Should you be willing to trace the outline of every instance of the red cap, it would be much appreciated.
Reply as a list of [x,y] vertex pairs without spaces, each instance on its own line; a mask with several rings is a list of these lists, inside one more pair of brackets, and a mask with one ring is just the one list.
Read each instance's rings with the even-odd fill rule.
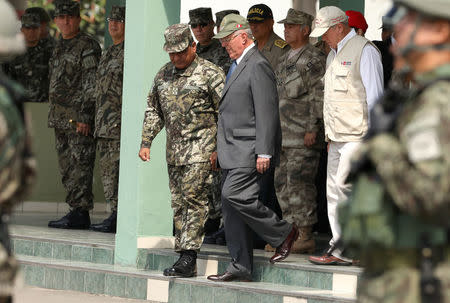
[[359,11],[348,10],[345,12],[348,17],[349,17],[348,22],[350,27],[354,27],[360,29],[362,29],[364,33],[367,31],[368,25],[362,13],[358,12]]

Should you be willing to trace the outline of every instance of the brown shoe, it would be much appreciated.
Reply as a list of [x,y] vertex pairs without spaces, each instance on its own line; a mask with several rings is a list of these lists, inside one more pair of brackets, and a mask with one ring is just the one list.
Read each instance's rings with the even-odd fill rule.
[[223,274],[211,275],[207,277],[207,279],[216,282],[229,282],[233,281],[248,282],[252,282],[252,280],[251,279],[242,277],[226,271]]
[[266,244],[264,250],[268,252],[275,252],[276,249],[269,244]]
[[279,262],[287,258],[291,251],[293,243],[296,241],[299,235],[299,231],[295,223],[292,226],[292,227],[291,231],[281,245],[276,249],[276,253],[271,257],[270,262],[270,263],[274,263]]
[[308,258],[311,263],[318,265],[340,265],[347,266],[352,265],[352,262],[349,262],[336,257],[332,255],[324,254],[326,255],[318,256],[311,256]]
[[293,247],[292,248],[291,253],[302,254],[313,254],[315,250],[315,241],[312,235],[312,226],[307,226],[303,227],[299,227],[299,238],[293,243]]

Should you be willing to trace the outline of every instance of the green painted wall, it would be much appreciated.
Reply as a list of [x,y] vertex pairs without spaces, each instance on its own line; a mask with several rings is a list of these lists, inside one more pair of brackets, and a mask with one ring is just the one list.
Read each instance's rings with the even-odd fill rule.
[[[54,130],[47,127],[48,107],[48,103],[25,103],[26,111],[31,115],[31,130],[33,151],[35,155],[37,163],[37,179],[30,196],[25,200],[30,201],[35,201],[58,202],[65,201],[65,191],[61,183],[61,179],[55,147]],[[98,161],[96,161],[96,166],[94,174],[94,201],[104,202],[103,190],[98,170]]]
[[162,49],[164,41],[163,32],[168,25],[179,22],[180,8],[180,0],[127,0],[126,16],[124,82],[122,118],[121,151],[121,158],[119,188],[118,229],[116,239],[115,262],[126,265],[136,265],[137,243],[137,238],[143,236],[170,236],[172,232],[172,211],[170,207],[170,196],[165,156],[165,135],[164,131],[159,134],[153,143],[151,150],[151,161],[144,164],[138,157],[141,139],[142,123],[146,106],[146,97],[151,87],[155,74],[169,59],[168,55]]
[[340,7],[343,11],[350,10],[355,10],[360,12],[364,14],[364,10],[365,2],[364,0],[320,0],[320,7],[329,6],[335,6]]

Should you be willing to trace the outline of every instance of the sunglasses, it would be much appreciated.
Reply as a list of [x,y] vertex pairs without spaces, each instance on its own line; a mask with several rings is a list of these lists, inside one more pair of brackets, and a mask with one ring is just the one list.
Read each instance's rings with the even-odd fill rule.
[[197,24],[191,24],[191,28],[197,28],[199,26],[203,28],[207,26],[209,24],[205,23],[199,23]]

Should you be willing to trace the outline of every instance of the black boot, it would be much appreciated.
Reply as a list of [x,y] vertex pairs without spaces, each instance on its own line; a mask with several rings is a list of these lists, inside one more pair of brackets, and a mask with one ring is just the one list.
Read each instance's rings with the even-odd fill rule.
[[90,230],[101,232],[110,233],[116,233],[117,216],[117,212],[113,211],[110,216],[101,223],[95,224],[90,225]]
[[82,210],[79,208],[72,210],[62,218],[58,220],[53,221],[49,221],[48,226],[53,228],[72,229],[88,229],[90,226],[90,221],[89,212],[86,210]]
[[171,268],[166,268],[163,273],[165,277],[166,276],[190,277],[196,276],[197,273],[196,268],[196,263],[197,255],[196,251],[192,250],[183,250],[180,257]]

